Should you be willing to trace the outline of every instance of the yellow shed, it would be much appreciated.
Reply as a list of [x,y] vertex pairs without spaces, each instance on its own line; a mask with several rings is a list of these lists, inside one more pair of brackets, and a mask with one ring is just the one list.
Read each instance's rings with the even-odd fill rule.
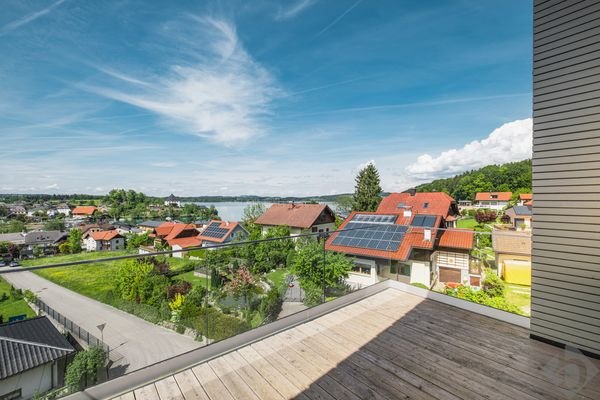
[[506,283],[522,285],[531,286],[531,261],[515,260],[505,260],[503,263],[502,273],[503,271],[503,278]]

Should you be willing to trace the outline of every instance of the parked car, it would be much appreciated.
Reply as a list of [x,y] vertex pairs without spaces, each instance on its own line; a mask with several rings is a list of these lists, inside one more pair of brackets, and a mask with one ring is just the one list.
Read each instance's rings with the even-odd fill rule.
[[15,261],[11,261],[9,265],[9,267],[19,267],[20,265],[19,263]]

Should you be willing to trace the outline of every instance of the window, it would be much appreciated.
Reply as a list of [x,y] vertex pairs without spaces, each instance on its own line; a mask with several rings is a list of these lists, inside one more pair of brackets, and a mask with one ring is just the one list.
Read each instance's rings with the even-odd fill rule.
[[20,399],[23,397],[21,395],[22,393],[20,388],[0,396],[0,400],[15,400]]
[[352,268],[352,272],[360,274],[369,275],[371,274],[371,265],[357,262],[356,261],[354,265]]
[[404,263],[399,265],[400,269],[400,275],[409,276],[411,275],[411,265],[409,264],[404,264]]
[[423,208],[426,208],[424,209],[428,208],[429,204],[430,203],[426,202],[423,204]]
[[312,233],[316,233],[318,232],[318,228],[315,226],[313,226],[312,229]]

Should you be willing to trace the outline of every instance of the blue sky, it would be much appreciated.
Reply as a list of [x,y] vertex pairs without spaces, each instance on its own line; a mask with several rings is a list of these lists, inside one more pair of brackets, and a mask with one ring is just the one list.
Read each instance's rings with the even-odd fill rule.
[[488,164],[529,158],[531,151],[531,5],[529,1],[470,1],[332,0],[164,2],[144,0],[100,2],[29,0],[4,0],[0,22],[0,192],[103,193],[115,187],[133,188],[154,195],[240,195],[310,195],[352,192],[357,169],[371,161],[380,169],[383,189],[396,192],[420,182]]

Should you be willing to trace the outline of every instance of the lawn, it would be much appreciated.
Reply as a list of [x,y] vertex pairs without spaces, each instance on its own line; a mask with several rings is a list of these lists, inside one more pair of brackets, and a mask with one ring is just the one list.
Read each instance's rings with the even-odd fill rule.
[[506,284],[506,288],[505,297],[508,302],[520,308],[528,316],[530,315],[531,301],[531,288],[528,286],[524,286],[512,284]]
[[475,229],[478,225],[477,221],[474,218],[470,217],[463,217],[465,218],[458,219],[457,222],[457,227],[460,228],[471,229]]
[[[104,301],[108,292],[112,291],[115,285],[114,280],[117,271],[120,266],[127,262],[127,260],[119,260],[79,265],[35,270],[34,273],[51,281],[81,294],[100,301]],[[22,266],[36,266],[66,262],[81,261],[129,254],[125,251],[116,251],[114,252],[94,252],[74,254],[33,260],[23,261]]]
[[34,311],[27,305],[26,301],[21,298],[15,298],[11,296],[10,288],[10,284],[4,280],[5,279],[0,278],[0,297],[2,297],[5,293],[9,298],[0,302],[0,315],[2,315],[4,322],[7,322],[10,317],[23,314],[26,314],[28,318],[35,317],[36,315]]
[[266,275],[267,279],[271,281],[275,284],[275,287],[279,288],[283,285],[285,280],[285,276],[290,273],[290,270],[286,268],[282,268],[278,269],[274,270],[276,271],[271,272]]
[[176,278],[179,278],[185,281],[189,282],[194,286],[198,286],[207,287],[207,278],[194,275],[194,271],[190,271],[185,273],[177,275],[176,274]]

